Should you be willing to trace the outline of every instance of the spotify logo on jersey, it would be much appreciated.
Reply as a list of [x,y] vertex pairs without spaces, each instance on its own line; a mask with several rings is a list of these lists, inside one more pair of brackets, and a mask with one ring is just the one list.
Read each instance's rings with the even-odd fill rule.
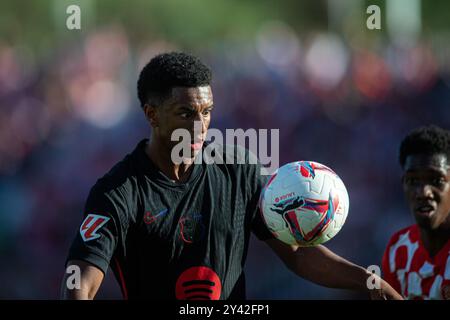
[[219,276],[210,268],[203,266],[199,266],[197,267],[192,267],[184,271],[179,277],[176,283],[176,298],[180,300],[219,300],[221,293],[221,284]]

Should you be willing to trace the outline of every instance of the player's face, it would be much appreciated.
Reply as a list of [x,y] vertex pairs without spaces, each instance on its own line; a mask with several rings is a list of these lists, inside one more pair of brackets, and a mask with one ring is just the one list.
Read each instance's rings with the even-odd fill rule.
[[405,194],[411,210],[413,213],[417,223],[420,227],[431,230],[450,230],[450,169],[448,160],[446,156],[442,154],[437,154],[433,155],[411,155],[406,158],[403,180],[403,186]]
[[171,141],[172,133],[177,129],[186,129],[190,134],[190,140],[185,143],[189,143],[190,153],[186,158],[194,158],[197,153],[202,149],[202,145],[206,138],[207,130],[209,126],[211,118],[211,111],[213,108],[213,96],[210,86],[194,87],[195,88],[180,87],[176,87],[172,89],[171,97],[165,100],[163,104],[155,109],[154,122],[153,127],[156,138],[169,150],[170,150],[181,141],[181,137],[178,141]]

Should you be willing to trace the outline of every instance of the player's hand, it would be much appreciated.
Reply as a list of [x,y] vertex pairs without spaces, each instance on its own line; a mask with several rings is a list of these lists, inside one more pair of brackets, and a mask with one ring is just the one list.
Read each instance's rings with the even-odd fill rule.
[[403,300],[403,297],[393,288],[384,280],[381,279],[381,288],[379,289],[374,289],[370,290],[370,296],[371,300]]

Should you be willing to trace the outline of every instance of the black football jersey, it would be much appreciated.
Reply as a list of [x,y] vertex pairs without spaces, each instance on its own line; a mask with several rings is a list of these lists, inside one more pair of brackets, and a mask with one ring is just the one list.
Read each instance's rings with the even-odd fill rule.
[[189,178],[185,183],[174,183],[158,170],[145,152],[146,140],[142,140],[133,151],[117,164],[92,187],[86,202],[83,221],[71,247],[67,260],[82,260],[100,268],[105,274],[110,266],[121,287],[124,298],[165,299],[245,299],[244,267],[251,231],[262,241],[273,237],[265,225],[258,208],[259,195],[269,176],[261,175],[261,166],[249,160],[254,156],[246,149],[237,146],[215,147],[214,159],[223,159],[209,164],[205,161],[194,165]]

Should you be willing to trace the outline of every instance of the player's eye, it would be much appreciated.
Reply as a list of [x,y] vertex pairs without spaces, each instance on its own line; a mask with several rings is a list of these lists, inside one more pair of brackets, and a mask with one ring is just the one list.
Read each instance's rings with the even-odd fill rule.
[[416,185],[418,183],[418,179],[413,177],[405,177],[404,182],[407,185]]
[[439,178],[435,178],[432,180],[432,184],[435,186],[440,187],[444,186],[444,185],[446,182],[445,178],[441,177],[437,177]]
[[184,112],[179,114],[181,118],[188,119],[192,116],[193,113],[191,112]]

